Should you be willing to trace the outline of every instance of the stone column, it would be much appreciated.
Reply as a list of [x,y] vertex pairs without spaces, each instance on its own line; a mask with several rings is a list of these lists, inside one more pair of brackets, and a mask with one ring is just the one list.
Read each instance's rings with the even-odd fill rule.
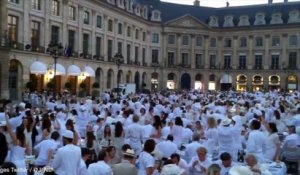
[[44,43],[45,53],[47,48],[48,48],[48,43],[49,45],[51,38],[50,40],[51,30],[50,18],[51,14],[51,8],[48,7],[51,7],[51,1],[44,1],[45,16],[44,31]]
[[95,33],[96,29],[96,24],[97,12],[94,10],[92,10],[92,16],[91,20],[92,19],[91,23],[92,27],[91,39],[89,40],[91,40],[90,44],[91,42],[91,47],[89,47],[91,50],[91,52],[90,52],[93,60],[93,55],[96,55],[96,31]]
[[263,69],[269,69],[271,64],[270,59],[271,61],[270,56],[269,50],[270,46],[270,35],[268,34],[269,35],[265,35],[265,47],[264,51],[265,50],[264,56],[263,60],[264,58],[262,65],[263,63],[262,67],[263,65]]
[[6,40],[7,36],[7,5],[8,1],[6,0],[1,0],[0,3],[0,40],[1,38],[0,43],[1,46],[5,44],[6,44],[5,38]]
[[9,86],[8,88],[9,80],[9,53],[7,52],[1,52],[0,55],[1,59],[2,57],[0,64],[1,62],[1,84],[0,82],[1,88],[1,98],[4,99],[9,99]]
[[223,67],[224,63],[224,59],[222,54],[223,46],[223,37],[221,36],[220,35],[217,39],[217,59],[216,61],[217,65],[216,65],[218,69]]
[[161,50],[162,53],[161,54],[162,56],[161,63],[158,63],[164,67],[166,67],[167,63],[167,52],[168,54],[167,47],[167,43],[166,45],[167,41],[167,34],[166,32],[162,32],[162,42],[160,43],[161,47],[159,48],[163,48]]
[[192,69],[196,68],[195,67],[195,36],[193,33],[191,36],[191,44],[190,42],[191,46],[191,54],[189,64],[190,64]]
[[103,47],[104,45],[103,49],[104,53],[103,51],[104,60],[106,61],[108,60],[107,51],[107,47],[108,49],[107,44],[107,40],[108,42],[107,38],[107,34],[108,30],[107,32],[108,17],[107,15],[103,15],[103,29],[104,33],[103,42]]
[[232,64],[231,62],[232,69],[236,69],[238,66],[238,57],[237,53],[238,43],[238,36],[234,36],[233,39],[233,49],[232,60]]
[[[25,28],[20,27],[18,30],[20,31],[18,32],[22,31],[23,39],[23,43],[24,45],[23,47],[28,44],[31,44],[31,37],[30,39],[31,33],[31,22],[29,18],[29,13],[31,10],[31,1],[23,1],[24,8],[23,17],[20,17],[21,19],[23,18],[23,27]],[[20,40],[19,40],[20,44],[22,41]]]
[[181,34],[178,33],[176,36],[177,36],[177,52],[176,56],[177,60],[176,58],[177,62],[176,60],[175,65],[181,64],[181,41],[182,37],[181,39]]
[[210,65],[209,47],[209,37],[208,35],[204,35],[204,53],[205,63],[204,61],[205,67],[203,68],[208,69]]
[[289,34],[285,33],[283,35],[282,33],[281,42],[282,40],[281,44],[282,48],[282,53],[280,61],[280,64],[281,68],[287,68],[289,65],[289,55],[287,51],[288,39],[288,35]]
[[78,36],[77,34],[78,38],[78,46],[77,44],[78,48],[78,54],[80,55],[82,53],[83,49],[83,34],[82,30],[83,22],[84,12],[84,8],[83,6],[79,6],[78,9]]
[[250,35],[249,38],[248,47],[249,49],[249,53],[246,61],[247,62],[246,64],[247,66],[248,64],[247,69],[253,69],[254,63],[253,47],[253,37],[254,39],[253,35]]
[[62,22],[63,20],[62,25],[62,45],[65,47],[68,42],[68,30],[67,25],[69,18],[69,9],[68,0],[63,0],[62,5]]

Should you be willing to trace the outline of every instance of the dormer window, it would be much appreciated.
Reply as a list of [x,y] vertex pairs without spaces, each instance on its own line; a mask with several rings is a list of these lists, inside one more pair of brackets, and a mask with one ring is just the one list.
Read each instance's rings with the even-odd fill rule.
[[265,25],[266,23],[265,18],[265,14],[263,13],[258,13],[257,15],[256,13],[254,25]]
[[153,10],[152,12],[151,21],[161,21],[161,12],[157,10]]
[[218,20],[219,19],[215,16],[211,16],[209,20],[209,26],[214,27],[219,27]]
[[282,24],[283,22],[282,18],[282,14],[280,13],[274,13],[273,15],[272,13],[272,18],[270,22],[270,24]]
[[298,10],[294,10],[289,12],[289,16],[288,23],[296,23],[300,22],[299,13],[299,11]]
[[130,12],[132,12],[133,4],[133,0],[125,0],[126,4],[126,10]]
[[249,26],[250,25],[249,18],[247,15],[242,15],[244,16],[240,16],[238,26]]
[[147,6],[145,6],[143,7],[143,11],[142,15],[144,19],[148,19],[148,11]]
[[224,18],[224,22],[223,27],[234,27],[233,18],[233,16],[231,15],[226,16]]
[[138,3],[135,9],[135,13],[137,16],[141,16],[141,8],[139,4]]
[[124,10],[124,0],[118,0],[118,3],[117,4],[119,8],[123,8]]

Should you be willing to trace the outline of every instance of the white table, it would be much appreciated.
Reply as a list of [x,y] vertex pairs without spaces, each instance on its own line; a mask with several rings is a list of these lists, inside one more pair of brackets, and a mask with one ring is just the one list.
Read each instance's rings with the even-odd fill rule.
[[286,175],[287,171],[287,168],[284,162],[280,162],[279,166],[276,162],[271,162],[273,163],[267,163],[266,165],[268,166],[269,170],[272,174],[273,175]]

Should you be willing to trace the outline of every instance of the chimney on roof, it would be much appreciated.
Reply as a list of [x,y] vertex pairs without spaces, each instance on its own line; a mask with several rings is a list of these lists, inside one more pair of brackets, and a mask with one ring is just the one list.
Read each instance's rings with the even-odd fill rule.
[[230,4],[227,0],[226,5],[226,7],[229,7]]
[[199,0],[195,0],[194,2],[194,6],[200,6],[200,1]]
[[273,2],[273,0],[268,0],[268,4],[272,4]]

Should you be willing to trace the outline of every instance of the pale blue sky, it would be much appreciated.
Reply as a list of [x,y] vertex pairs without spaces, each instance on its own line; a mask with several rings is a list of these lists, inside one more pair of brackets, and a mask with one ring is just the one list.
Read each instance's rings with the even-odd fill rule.
[[[268,0],[204,0],[200,0],[200,4],[201,6],[216,7],[225,7],[227,1],[230,3],[230,6],[236,6],[247,5],[260,4],[264,4],[268,3]],[[195,0],[160,0],[162,1],[174,3],[183,4],[192,5],[194,1]],[[274,3],[279,3],[285,1],[283,0],[273,0]],[[300,0],[289,0],[290,2],[299,1],[300,1]]]

